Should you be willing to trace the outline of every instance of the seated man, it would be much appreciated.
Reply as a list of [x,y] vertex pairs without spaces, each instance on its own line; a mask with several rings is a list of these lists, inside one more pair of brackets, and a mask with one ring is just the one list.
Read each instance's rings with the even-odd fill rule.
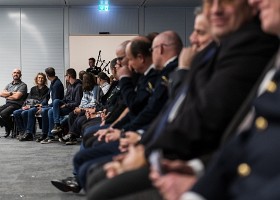
[[14,69],[12,74],[13,80],[12,82],[8,84],[2,92],[0,92],[0,97],[2,97],[6,99],[6,104],[0,106],[0,125],[1,127],[5,126],[6,133],[4,137],[8,137],[12,128],[12,125],[11,116],[10,116],[15,110],[20,109],[23,104],[27,94],[27,85],[23,82],[21,80],[21,75],[22,77],[21,70],[19,69]]
[[[267,71],[252,92],[249,99],[240,112],[240,114],[232,124],[236,122],[236,126],[232,126],[230,133],[238,134],[233,136],[230,142],[226,143],[209,166],[205,174],[196,184],[189,193],[185,193],[181,199],[189,199],[190,195],[194,198],[211,200],[222,199],[232,200],[233,199],[276,200],[280,199],[280,194],[279,190],[280,182],[280,174],[279,172],[280,164],[278,156],[280,151],[279,147],[280,115],[279,105],[280,91],[279,85],[280,83],[280,73],[279,66],[280,54],[278,51],[276,56],[267,67]],[[279,36],[280,32],[280,1],[276,0],[249,0],[250,3],[258,7],[260,11],[260,17],[262,25],[262,29],[267,32]]]
[[60,117],[63,116],[67,115],[71,112],[77,107],[78,107],[81,101],[83,92],[82,87],[81,81],[77,79],[76,78],[76,73],[75,69],[71,68],[70,68],[66,70],[66,81],[69,83],[66,94],[63,99],[63,100],[58,99],[54,99],[53,106],[48,112],[49,126],[49,130],[48,137],[42,141],[41,140],[41,144],[46,144],[51,142],[55,139],[54,138],[53,134],[56,134],[62,131],[62,128],[60,124]]
[[102,90],[103,95],[105,95],[108,91],[110,87],[109,81],[109,77],[103,72],[99,72],[97,78],[97,83],[100,87]]
[[79,73],[79,80],[83,81],[83,76],[86,72],[87,71],[81,70]]

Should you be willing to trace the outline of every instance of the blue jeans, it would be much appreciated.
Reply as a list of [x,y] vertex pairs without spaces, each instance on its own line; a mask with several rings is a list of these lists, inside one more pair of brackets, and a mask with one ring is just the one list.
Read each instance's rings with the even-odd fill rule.
[[17,128],[19,132],[24,132],[32,134],[34,133],[34,130],[36,119],[35,115],[38,109],[34,107],[35,108],[31,108],[27,110],[25,110],[19,109],[13,112],[15,123],[16,121]]
[[25,120],[22,118],[26,117],[26,115],[22,113],[24,112],[28,112],[21,109],[17,109],[19,110],[16,110],[13,112],[14,120],[16,124],[17,128],[19,132],[24,132],[26,129],[26,123],[23,122],[26,121],[28,120],[26,118]]
[[[28,112],[25,112],[25,110],[22,114],[24,121],[24,122],[26,125],[26,132],[28,133],[32,133],[34,132],[35,122],[36,124],[36,119],[35,115],[38,110],[35,106],[34,108],[32,108],[26,111]],[[25,120],[26,119],[28,120]]]
[[42,120],[42,134],[47,135],[49,132],[49,126],[48,111],[53,107],[43,107],[41,112]]
[[53,136],[53,133],[52,135],[51,131],[54,127],[54,124],[60,124],[61,115],[62,116],[64,116],[69,114],[72,110],[72,109],[64,107],[65,108],[60,108],[60,106],[64,104],[62,100],[56,99],[53,102],[53,106],[49,111],[48,109],[49,126],[48,136]]

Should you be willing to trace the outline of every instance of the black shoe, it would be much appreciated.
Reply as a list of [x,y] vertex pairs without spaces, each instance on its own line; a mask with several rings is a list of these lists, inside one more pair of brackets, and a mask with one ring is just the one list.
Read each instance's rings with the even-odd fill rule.
[[62,128],[60,125],[55,125],[53,129],[52,128],[51,133],[54,135],[56,135],[64,130]]
[[25,133],[22,137],[19,138],[19,141],[33,141],[33,136],[30,132],[30,135],[29,133]]
[[69,134],[67,134],[63,137],[59,138],[59,142],[64,143],[68,142],[71,138],[71,134],[67,133]]
[[4,136],[6,139],[10,134],[10,132],[6,132]]
[[64,192],[66,192],[71,191],[75,193],[79,193],[81,189],[81,188],[77,182],[75,177],[68,177],[68,178],[60,180],[52,180],[51,183],[58,189]]
[[18,131],[18,134],[16,134],[16,137],[19,141],[21,137],[22,138],[24,135],[24,131]]
[[47,135],[46,134],[42,134],[42,136],[41,137],[36,139],[36,142],[40,142],[47,138]]
[[76,138],[72,138],[72,137],[66,142],[64,143],[67,145],[73,145],[77,144],[77,139]]
[[48,144],[53,142],[58,141],[55,137],[51,136],[48,136],[48,137],[41,141],[40,143],[43,144]]
[[5,126],[5,132],[6,132],[4,136],[6,138],[10,135],[11,131],[11,129],[9,127]]

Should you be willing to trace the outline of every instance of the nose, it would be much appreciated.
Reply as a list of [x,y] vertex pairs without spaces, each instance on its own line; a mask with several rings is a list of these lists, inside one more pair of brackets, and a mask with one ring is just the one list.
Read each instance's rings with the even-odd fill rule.
[[221,0],[213,0],[211,7],[211,11],[214,13],[219,12],[221,10],[221,6],[222,2]]
[[197,35],[196,31],[193,31],[193,32],[190,36],[189,38],[191,45],[199,43],[198,42]]
[[257,7],[260,2],[260,0],[248,0],[249,4],[253,6]]

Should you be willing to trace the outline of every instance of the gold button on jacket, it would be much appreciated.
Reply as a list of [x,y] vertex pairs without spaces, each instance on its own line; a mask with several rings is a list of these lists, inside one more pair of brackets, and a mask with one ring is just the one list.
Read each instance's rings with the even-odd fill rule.
[[255,127],[256,125],[257,129],[262,130],[266,129],[268,125],[268,124],[267,120],[263,117],[261,117],[261,116],[257,118],[255,122]]
[[277,88],[277,85],[274,81],[270,81],[267,86],[267,91],[271,92],[271,93],[275,92]]
[[246,163],[241,163],[238,167],[237,169],[239,176],[243,177],[248,176],[251,172],[251,167]]

